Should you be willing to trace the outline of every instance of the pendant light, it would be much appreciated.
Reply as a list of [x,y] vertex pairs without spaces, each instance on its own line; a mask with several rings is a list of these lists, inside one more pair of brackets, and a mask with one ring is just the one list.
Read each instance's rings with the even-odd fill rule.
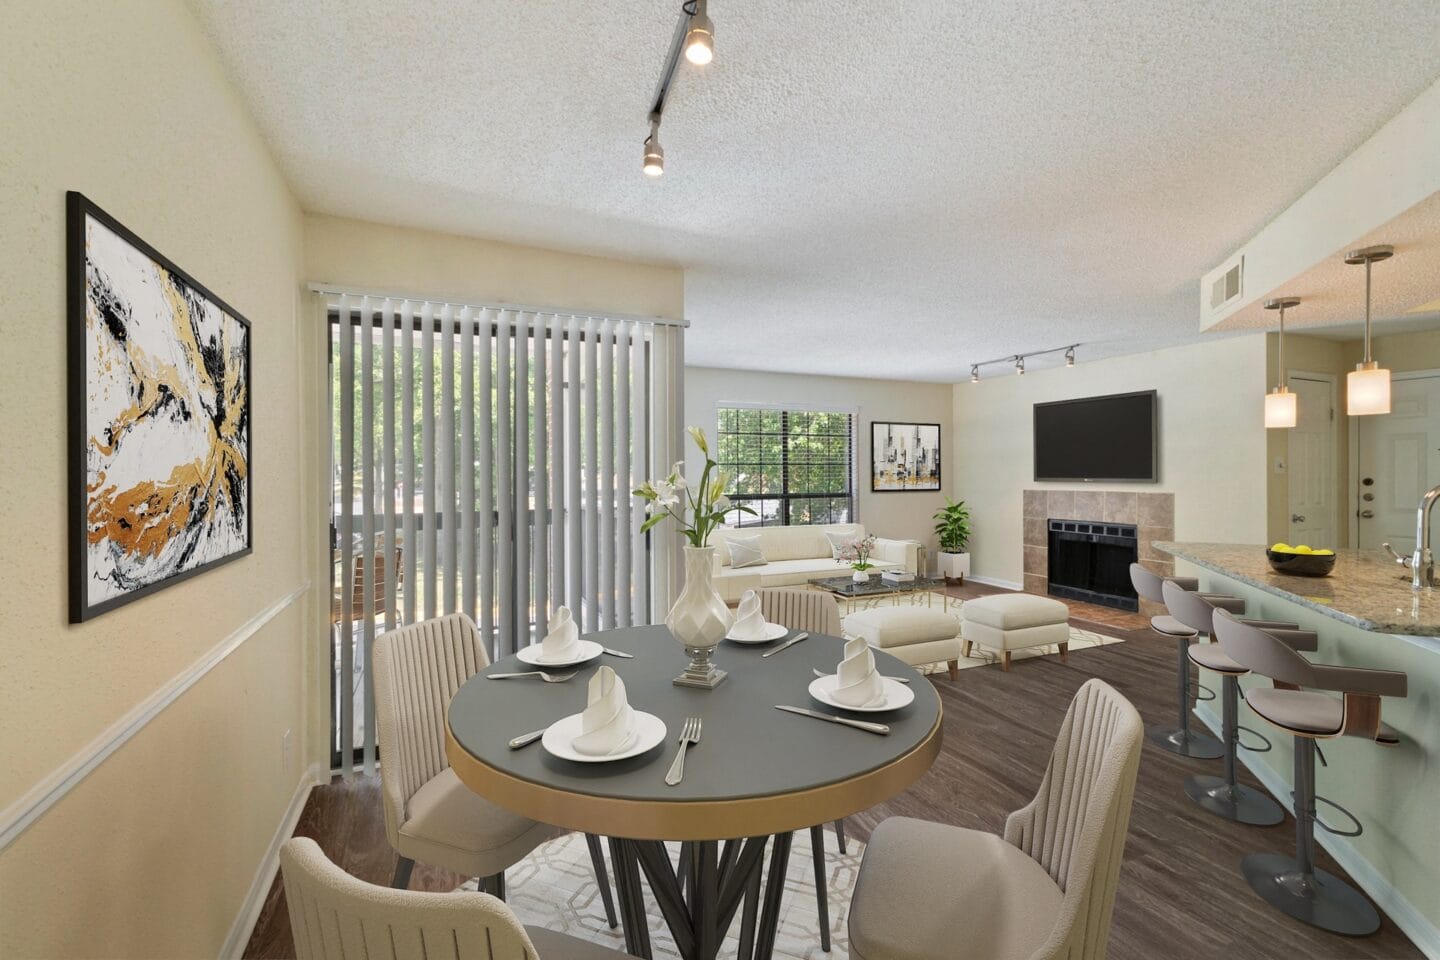
[[701,66],[709,64],[713,58],[714,26],[707,13],[707,0],[695,0],[695,11],[685,38],[684,45],[686,59],[693,64]]
[[1366,278],[1365,299],[1364,353],[1362,361],[1347,377],[1347,413],[1352,416],[1386,414],[1391,411],[1391,372],[1378,366],[1371,354],[1371,269],[1373,263],[1390,258],[1395,250],[1389,245],[1376,245],[1352,251],[1345,256],[1345,263],[1352,265],[1364,264]]
[[1265,310],[1279,310],[1279,331],[1277,345],[1278,386],[1265,396],[1264,419],[1266,428],[1294,428],[1297,422],[1297,396],[1288,390],[1288,379],[1284,359],[1284,326],[1285,310],[1301,303],[1298,297],[1283,297],[1267,300],[1264,304]]

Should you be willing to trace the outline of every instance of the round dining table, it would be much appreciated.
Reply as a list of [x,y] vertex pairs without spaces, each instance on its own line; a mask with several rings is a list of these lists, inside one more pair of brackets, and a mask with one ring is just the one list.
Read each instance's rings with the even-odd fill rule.
[[[634,957],[651,955],[640,878],[642,872],[683,957],[711,960],[742,905],[741,957],[768,958],[773,948],[792,833],[865,810],[905,790],[931,766],[941,745],[941,703],[929,680],[898,659],[875,649],[879,673],[908,680],[914,701],[894,711],[861,713],[826,706],[807,693],[816,669],[834,673],[845,641],[817,634],[765,658],[787,640],[755,645],[722,642],[714,659],[730,675],[713,691],[673,684],[689,659],[664,625],[609,630],[584,636],[611,651],[586,664],[567,682],[547,683],[536,677],[491,680],[489,674],[534,670],[512,655],[499,660],[467,681],[453,697],[447,716],[447,756],[458,778],[477,794],[533,820],[608,838],[627,949]],[[588,763],[554,757],[538,742],[512,749],[508,741],[585,709],[589,679],[601,665],[611,666],[624,681],[630,706],[661,718],[668,729],[663,743],[630,759]],[[682,781],[672,787],[666,781],[686,718],[701,719],[701,738],[688,748]],[[883,735],[776,709],[780,704],[887,726]],[[681,841],[680,867],[673,866],[664,841]],[[762,877],[766,844],[772,848],[768,876]],[[576,668],[551,669],[558,676]]]

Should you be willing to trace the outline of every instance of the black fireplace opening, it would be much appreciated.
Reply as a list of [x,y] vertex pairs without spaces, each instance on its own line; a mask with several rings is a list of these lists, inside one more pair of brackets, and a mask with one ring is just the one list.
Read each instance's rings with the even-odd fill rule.
[[1049,519],[1048,524],[1048,591],[1050,595],[1083,601],[1130,611],[1138,611],[1138,598],[1130,579],[1129,566],[1138,560],[1137,533],[1135,525],[1056,519]]

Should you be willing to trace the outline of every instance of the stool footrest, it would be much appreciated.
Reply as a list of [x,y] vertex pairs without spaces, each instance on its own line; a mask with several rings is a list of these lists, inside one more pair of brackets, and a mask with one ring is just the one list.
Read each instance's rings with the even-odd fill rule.
[[1213,689],[1196,681],[1191,681],[1189,685],[1195,689],[1193,695],[1197,702],[1207,702],[1215,699],[1216,694]]
[[[1273,749],[1273,742],[1268,739],[1264,734],[1254,729],[1247,726],[1236,724],[1237,736],[1236,741],[1238,746],[1242,749],[1252,752],[1267,752]],[[1241,731],[1252,734],[1257,737],[1263,742],[1263,746],[1250,746],[1239,741],[1238,732]]]

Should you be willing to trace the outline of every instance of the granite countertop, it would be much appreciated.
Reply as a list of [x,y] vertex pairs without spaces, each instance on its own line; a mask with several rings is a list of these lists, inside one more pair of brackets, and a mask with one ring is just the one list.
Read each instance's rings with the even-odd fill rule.
[[1236,544],[1156,542],[1153,548],[1325,614],[1333,618],[1373,632],[1412,636],[1440,637],[1440,591],[1430,588],[1417,593],[1411,589],[1411,572],[1380,551],[1338,550],[1335,568],[1328,577],[1317,578],[1278,574],[1270,568],[1263,545]]

